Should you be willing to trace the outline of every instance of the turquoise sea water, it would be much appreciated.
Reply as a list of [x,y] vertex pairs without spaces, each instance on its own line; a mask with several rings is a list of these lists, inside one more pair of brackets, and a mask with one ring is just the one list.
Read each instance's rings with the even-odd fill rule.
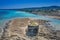
[[[43,20],[47,20],[51,21],[51,23],[56,29],[60,29],[60,20],[51,18],[46,17],[41,15],[39,16],[40,15],[35,15],[31,13],[24,12],[18,11],[6,10],[0,10],[0,25],[4,25],[3,24],[4,22],[10,19],[17,18],[35,18]],[[3,26],[1,26],[1,27],[2,27]]]

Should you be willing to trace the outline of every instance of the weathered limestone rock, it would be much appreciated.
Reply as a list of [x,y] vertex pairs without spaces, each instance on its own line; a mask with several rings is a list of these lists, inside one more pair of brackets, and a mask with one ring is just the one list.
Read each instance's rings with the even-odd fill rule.
[[[52,29],[47,26],[47,25],[45,25],[46,24],[46,22],[48,23],[48,21],[45,21],[45,20],[40,20],[40,19],[28,19],[28,18],[26,18],[24,19],[23,17],[22,19],[14,19],[10,21],[7,23],[6,27],[4,28],[4,31],[2,36],[2,40],[53,40],[53,39],[50,38],[52,36],[54,37],[55,35],[53,34],[53,31],[51,30]],[[56,40],[55,37],[54,40]],[[27,35],[27,34],[29,34]],[[35,34],[33,35],[33,34]],[[28,35],[30,35],[28,36]],[[34,36],[34,35],[36,35]],[[32,35],[32,36],[31,36]]]

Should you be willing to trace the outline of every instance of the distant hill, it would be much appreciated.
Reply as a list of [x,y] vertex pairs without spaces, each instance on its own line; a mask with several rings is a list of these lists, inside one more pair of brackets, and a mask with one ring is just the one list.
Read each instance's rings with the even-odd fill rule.
[[49,15],[56,16],[60,16],[60,6],[49,6],[47,7],[37,7],[27,8],[19,9],[17,10],[28,12],[40,15]]
[[[45,7],[35,7],[27,8],[15,9],[2,9],[3,10],[11,10],[22,11],[32,13],[38,15],[45,15],[56,16],[60,16],[60,6],[49,6]],[[0,9],[0,10],[1,10],[1,9]]]
[[47,9],[45,8],[50,9],[56,9],[60,10],[60,6],[48,6],[46,7],[38,7],[26,8],[22,8],[25,9]]

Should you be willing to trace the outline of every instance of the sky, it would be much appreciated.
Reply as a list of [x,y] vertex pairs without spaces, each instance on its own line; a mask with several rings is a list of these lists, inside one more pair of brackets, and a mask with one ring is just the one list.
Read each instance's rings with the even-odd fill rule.
[[0,9],[15,9],[24,8],[37,7],[50,6],[60,6],[60,0],[0,0]]

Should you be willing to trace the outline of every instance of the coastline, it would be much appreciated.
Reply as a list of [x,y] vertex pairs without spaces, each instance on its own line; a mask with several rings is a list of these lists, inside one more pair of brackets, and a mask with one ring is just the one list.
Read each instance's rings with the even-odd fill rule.
[[45,17],[56,19],[60,20],[60,16],[47,16]]

